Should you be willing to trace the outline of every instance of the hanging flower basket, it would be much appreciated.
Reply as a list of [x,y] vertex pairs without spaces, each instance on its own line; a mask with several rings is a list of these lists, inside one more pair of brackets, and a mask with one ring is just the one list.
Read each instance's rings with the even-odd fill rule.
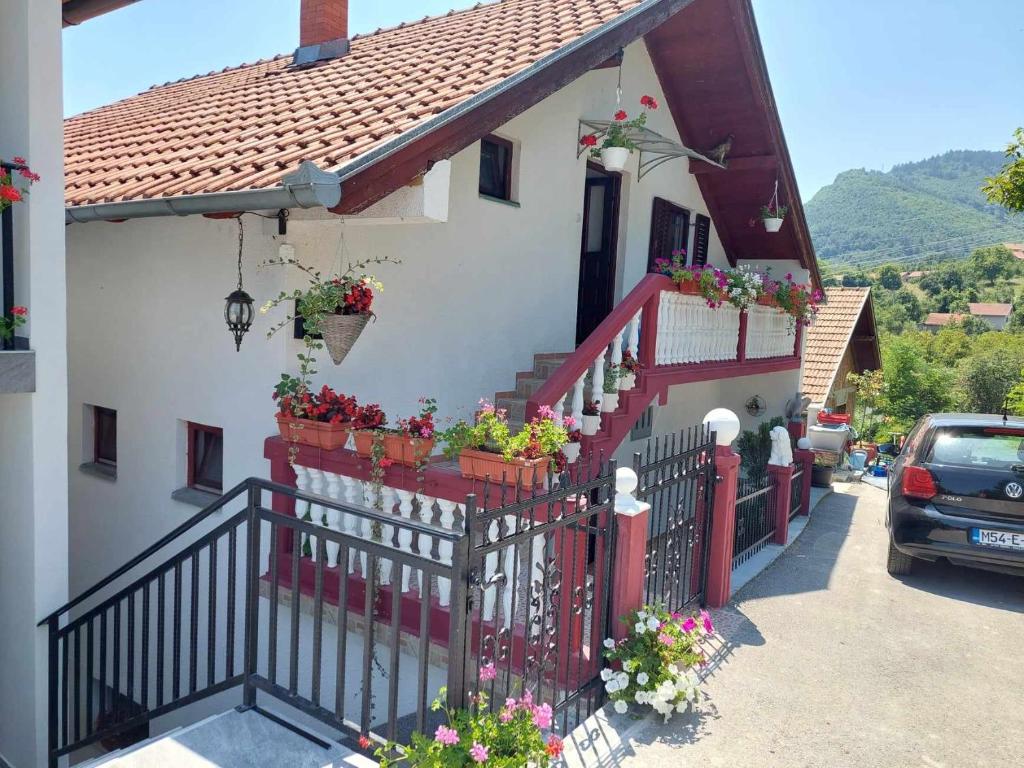
[[550,457],[544,457],[533,459],[516,459],[506,462],[501,454],[464,447],[459,454],[459,463],[463,477],[484,480],[489,479],[493,482],[499,483],[503,481],[518,484],[521,488],[529,489],[541,483],[546,476]]
[[779,205],[778,194],[778,181],[776,180],[773,194],[769,201],[769,203],[761,208],[760,216],[767,232],[772,233],[778,232],[788,211],[787,206]]
[[625,167],[631,152],[630,148],[614,146],[616,147],[605,147],[600,150],[600,158],[605,170],[612,171],[622,171]]
[[347,424],[334,424],[307,419],[291,417],[278,413],[276,417],[281,437],[287,441],[325,450],[336,450],[342,448],[347,442],[350,429]]
[[340,365],[352,348],[369,321],[371,314],[335,314],[325,315],[320,322],[322,338],[334,364]]

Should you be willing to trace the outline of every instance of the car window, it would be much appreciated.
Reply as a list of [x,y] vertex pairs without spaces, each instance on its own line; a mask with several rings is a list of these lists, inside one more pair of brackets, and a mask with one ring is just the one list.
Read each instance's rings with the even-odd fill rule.
[[1003,428],[955,427],[943,427],[936,430],[926,461],[930,463],[958,466],[1001,469],[1024,463],[1024,429]]
[[906,456],[911,455],[918,448],[922,435],[926,432],[925,427],[929,420],[923,417],[911,431],[904,443],[904,444],[899,454]]

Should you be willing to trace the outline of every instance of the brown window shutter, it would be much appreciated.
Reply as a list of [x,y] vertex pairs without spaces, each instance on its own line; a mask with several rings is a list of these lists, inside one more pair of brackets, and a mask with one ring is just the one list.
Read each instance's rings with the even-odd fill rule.
[[648,272],[656,271],[654,261],[660,258],[671,259],[673,250],[686,249],[689,226],[689,211],[661,198],[655,197],[653,201],[648,266]]
[[693,251],[691,263],[695,265],[707,265],[711,222],[710,218],[701,214],[697,214],[695,218],[695,227]]

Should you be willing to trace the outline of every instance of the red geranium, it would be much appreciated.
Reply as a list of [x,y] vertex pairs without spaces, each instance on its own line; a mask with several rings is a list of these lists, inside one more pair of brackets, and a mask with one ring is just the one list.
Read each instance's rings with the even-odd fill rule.
[[597,142],[597,137],[593,134],[587,134],[580,139],[580,145],[587,147],[592,147],[596,146]]
[[618,110],[614,115],[614,119],[617,121],[623,121],[627,119],[628,115],[624,110]]
[[640,101],[641,105],[648,109],[652,110],[656,110],[658,107],[658,102],[652,97],[648,95],[643,95]]
[[16,188],[12,186],[0,185],[0,200],[4,200],[10,203],[19,202],[23,200],[21,192]]
[[11,309],[11,314],[17,316],[27,316],[28,312],[27,308],[23,306],[16,306]]

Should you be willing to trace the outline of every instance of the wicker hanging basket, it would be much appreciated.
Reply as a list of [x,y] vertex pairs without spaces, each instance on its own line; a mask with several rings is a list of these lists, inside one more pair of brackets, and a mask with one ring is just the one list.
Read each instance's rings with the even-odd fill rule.
[[370,319],[371,315],[367,313],[346,315],[333,314],[325,315],[320,324],[322,338],[334,364],[340,365],[352,348]]

